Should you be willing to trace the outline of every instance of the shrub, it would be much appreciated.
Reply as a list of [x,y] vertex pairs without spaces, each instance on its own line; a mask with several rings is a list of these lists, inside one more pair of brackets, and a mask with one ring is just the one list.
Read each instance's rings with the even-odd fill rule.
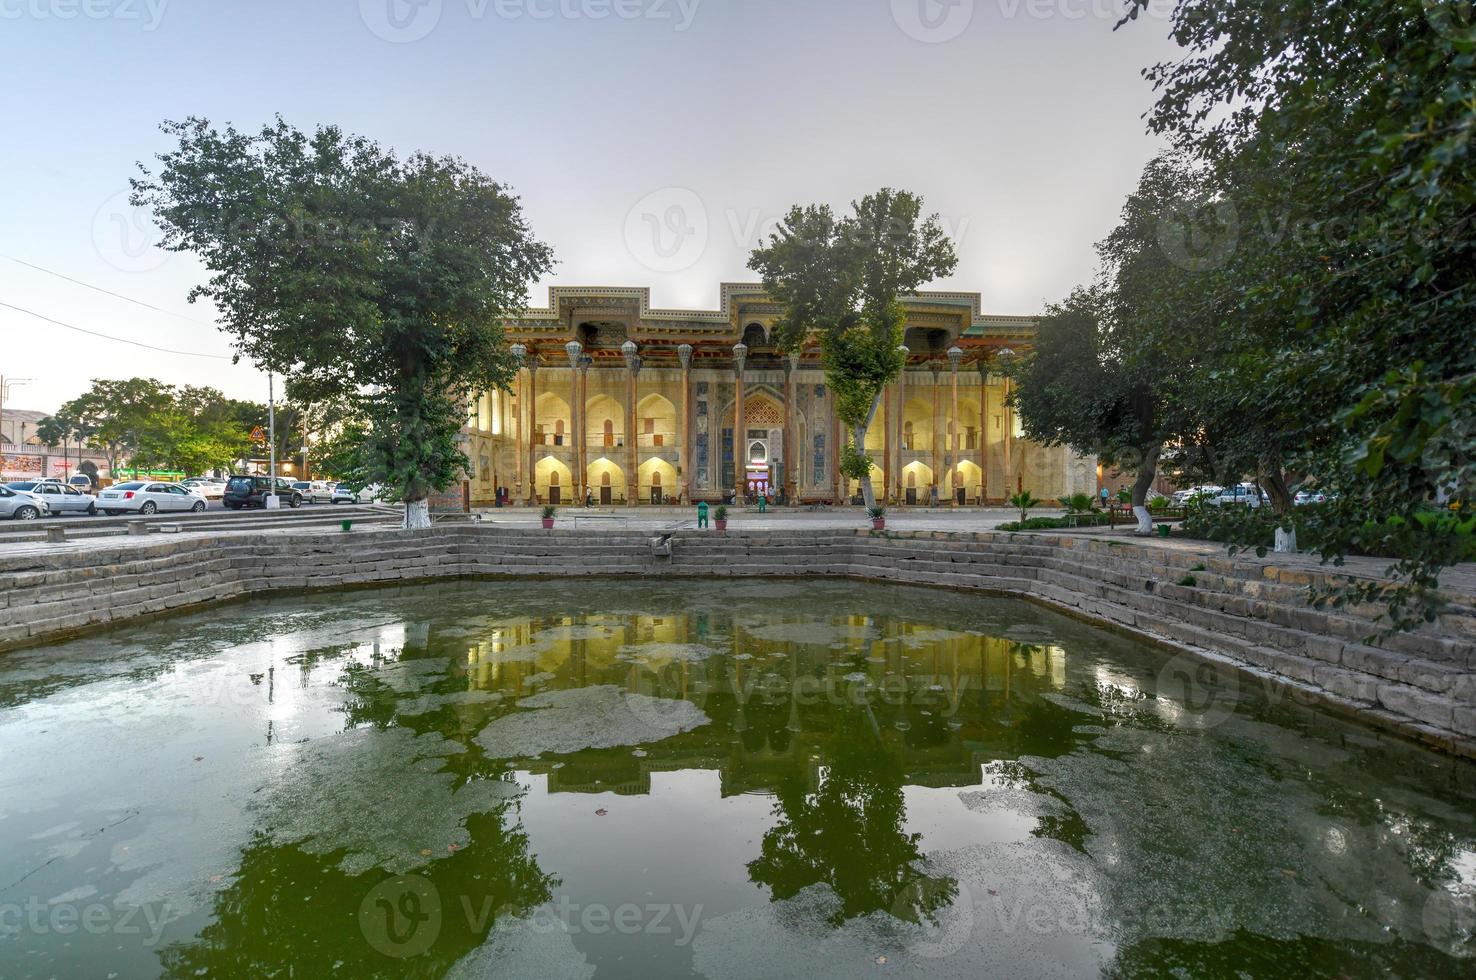
[[1020,512],[1020,522],[1025,522],[1028,517],[1028,511],[1039,505],[1041,501],[1028,490],[1023,490],[1018,493],[1009,497],[1007,502]]
[[879,520],[884,518],[886,514],[886,507],[879,505],[868,508],[867,513],[870,518],[874,520]]
[[719,521],[726,521],[728,513],[726,505],[718,505],[713,512],[713,519]]
[[554,518],[557,512],[557,508],[553,505],[545,505],[542,509],[541,514],[544,519],[550,519]]

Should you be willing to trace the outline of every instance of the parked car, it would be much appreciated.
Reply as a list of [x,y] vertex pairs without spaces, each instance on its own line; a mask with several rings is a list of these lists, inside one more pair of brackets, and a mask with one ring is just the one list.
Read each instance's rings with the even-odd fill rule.
[[104,489],[98,494],[97,502],[107,514],[113,516],[130,512],[146,515],[167,511],[204,512],[208,505],[204,497],[177,483],[142,481],[126,481]]
[[1320,491],[1312,490],[1301,490],[1296,493],[1293,499],[1294,505],[1302,505],[1314,503],[1325,503],[1328,499],[1326,495]]
[[27,492],[15,490],[0,484],[0,516],[20,520],[34,520],[49,515],[49,507],[45,500],[33,496]]
[[332,503],[336,504],[343,503],[355,504],[377,502],[383,490],[377,485],[372,485],[356,491],[346,483],[339,483],[334,486]]
[[[265,507],[266,496],[272,492],[271,478],[266,476],[235,475],[231,477],[227,482],[223,498],[224,505],[233,510],[238,510],[244,507]],[[303,496],[287,479],[277,477],[275,490],[281,505],[296,508],[302,504]]]
[[1227,506],[1242,505],[1255,508],[1269,502],[1265,494],[1254,483],[1242,483],[1235,486],[1226,488],[1218,495],[1206,498],[1205,503],[1216,506]]
[[334,487],[325,481],[297,481],[292,484],[293,488],[302,495],[304,501],[310,503],[325,502],[329,503],[333,502]]
[[40,481],[14,481],[6,484],[10,489],[25,492],[45,500],[51,513],[58,515],[67,513],[92,515],[97,513],[96,498],[92,495],[59,480],[49,479]]
[[1173,500],[1176,505],[1182,506],[1189,503],[1193,498],[1218,496],[1223,492],[1223,488],[1215,485],[1204,485],[1176,491],[1173,495]]
[[202,479],[193,478],[183,481],[181,485],[202,496],[208,500],[213,499],[221,499],[224,493],[225,483]]
[[70,485],[84,492],[91,493],[97,489],[97,485],[93,478],[85,474],[73,474],[66,482]]

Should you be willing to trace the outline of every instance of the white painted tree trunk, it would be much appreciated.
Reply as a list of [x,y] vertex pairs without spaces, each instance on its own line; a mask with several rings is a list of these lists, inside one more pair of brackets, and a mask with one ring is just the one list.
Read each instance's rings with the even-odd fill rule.
[[1297,553],[1296,528],[1287,529],[1279,527],[1275,531],[1275,542],[1274,549],[1276,553]]
[[407,501],[405,505],[405,517],[404,528],[413,530],[426,529],[432,527],[430,515],[428,498],[412,501]]
[[1138,520],[1138,525],[1136,531],[1139,534],[1152,534],[1154,529],[1153,518],[1146,506],[1136,505],[1132,509]]

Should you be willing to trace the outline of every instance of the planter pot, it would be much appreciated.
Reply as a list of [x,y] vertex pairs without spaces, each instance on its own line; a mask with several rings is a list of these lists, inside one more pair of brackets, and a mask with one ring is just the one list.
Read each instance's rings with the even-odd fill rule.
[[873,529],[879,531],[885,529],[885,519],[883,518],[872,519],[872,525]]
[[726,519],[714,520],[715,529],[719,531],[725,531],[728,523]]
[[352,524],[352,520],[343,520],[341,523],[341,527],[343,532],[347,532],[351,531]]
[[542,525],[544,529],[552,529],[555,522],[553,518],[542,518]]

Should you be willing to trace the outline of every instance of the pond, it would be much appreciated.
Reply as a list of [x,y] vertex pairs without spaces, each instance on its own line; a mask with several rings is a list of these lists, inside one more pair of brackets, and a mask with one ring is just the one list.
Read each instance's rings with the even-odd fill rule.
[[703,581],[657,584],[593,581],[444,584],[254,600],[0,656],[0,976],[596,977],[1472,976],[1476,960],[1476,766],[1427,752],[1170,653],[1015,600],[834,581]]

